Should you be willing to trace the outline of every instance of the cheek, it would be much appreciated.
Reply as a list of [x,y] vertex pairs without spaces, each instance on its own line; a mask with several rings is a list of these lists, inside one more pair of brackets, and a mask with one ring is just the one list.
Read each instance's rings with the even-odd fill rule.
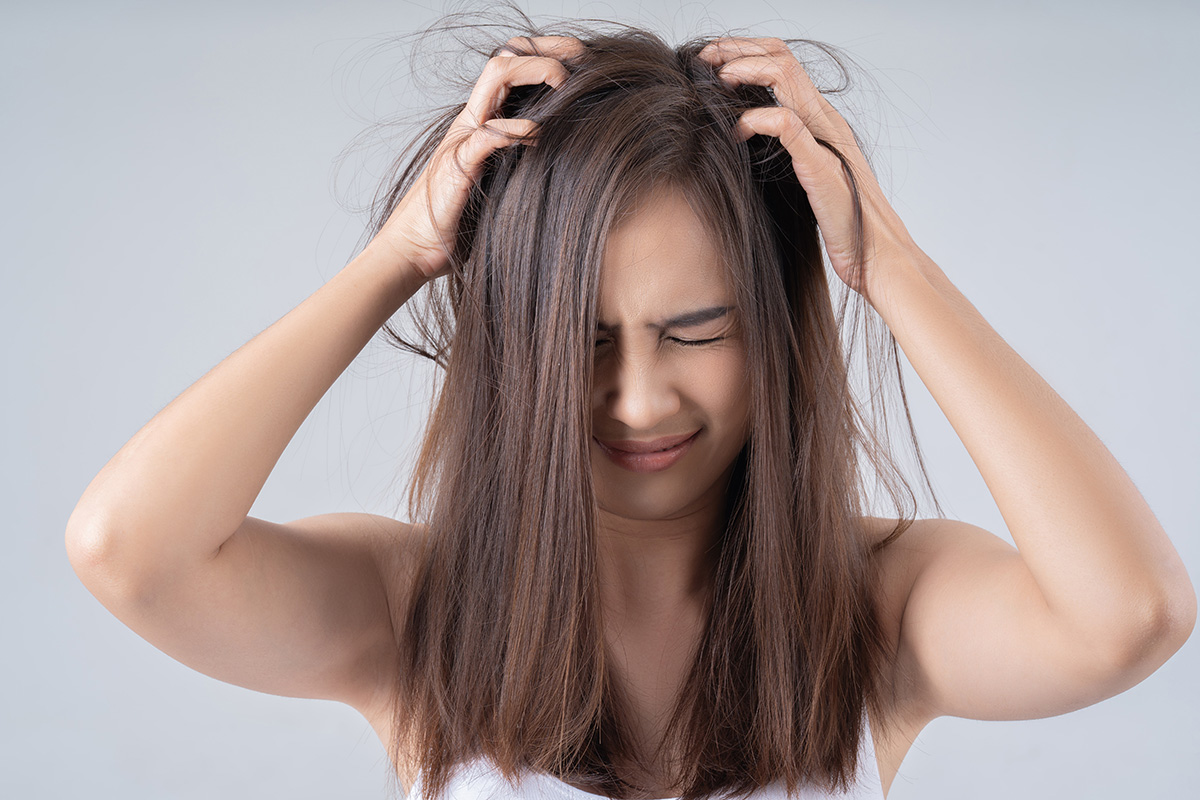
[[697,377],[697,387],[706,399],[706,403],[717,419],[728,421],[728,428],[742,428],[749,413],[749,397],[745,358],[740,354],[730,354],[722,358],[715,358]]

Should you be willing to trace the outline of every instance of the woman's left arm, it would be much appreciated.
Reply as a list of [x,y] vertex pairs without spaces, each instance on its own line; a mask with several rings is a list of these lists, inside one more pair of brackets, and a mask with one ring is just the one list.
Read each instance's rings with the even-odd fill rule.
[[1103,443],[1043,378],[1005,342],[932,260],[915,247],[909,255],[878,264],[867,294],[972,457],[1009,528],[1017,549],[971,525],[944,520],[925,520],[917,544],[924,552],[902,618],[902,644],[921,678],[926,699],[938,713],[975,718],[1008,719],[1048,716],[1093,703],[1131,687],[1162,665],[1188,639],[1197,615],[1196,595],[1179,555],[1139,491]]
[[[1106,447],[1060,396],[1006,343],[913,240],[881,192],[846,123],[818,91],[782,40],[731,38],[709,45],[701,54],[728,83],[755,83],[771,87],[780,105],[748,110],[738,121],[742,136],[775,135],[786,147],[815,213],[834,271],[874,306],[969,452],[997,504],[1018,549],[973,525],[943,519],[919,520],[896,543],[916,567],[901,619],[899,659],[931,714],[984,719],[1015,719],[1051,716],[1090,704],[1135,685],[1164,663],[1188,639],[1196,618],[1196,595],[1180,557],[1143,497]],[[862,200],[867,247],[861,271],[855,263],[849,171]],[[827,145],[834,145],[848,162],[845,168]]]

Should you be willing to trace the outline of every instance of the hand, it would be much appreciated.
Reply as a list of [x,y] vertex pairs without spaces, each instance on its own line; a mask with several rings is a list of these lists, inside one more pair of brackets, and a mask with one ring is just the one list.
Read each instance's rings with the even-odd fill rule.
[[[754,84],[770,87],[780,105],[748,109],[738,120],[738,132],[743,141],[756,134],[775,135],[792,157],[793,167],[813,210],[834,271],[852,290],[862,294],[895,259],[920,252],[884,195],[856,141],[849,125],[820,93],[786,44],[781,39],[731,37],[710,42],[697,56],[718,68],[718,75],[727,85]],[[850,181],[832,146],[844,156],[859,194],[863,209],[862,271],[856,268],[853,199]]]
[[[544,83],[557,88],[568,78],[568,71],[558,59],[580,53],[585,46],[574,37],[550,36],[542,37],[513,37],[503,51],[488,60],[466,103],[416,181],[395,208],[368,247],[383,247],[430,280],[448,272],[457,225],[473,184],[479,179],[486,157],[495,149],[525,140],[518,137],[533,136],[537,124],[525,119],[495,118],[511,86]],[[554,56],[520,56],[511,48],[518,47],[528,53],[531,39],[536,49]]]

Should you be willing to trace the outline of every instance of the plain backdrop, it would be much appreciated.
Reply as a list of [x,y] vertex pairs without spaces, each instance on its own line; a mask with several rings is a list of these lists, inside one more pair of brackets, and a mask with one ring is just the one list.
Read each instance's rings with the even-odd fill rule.
[[[295,1],[274,3],[8,2],[0,10],[0,219],[3,226],[2,363],[4,557],[0,561],[4,659],[0,659],[0,796],[15,798],[384,798],[388,765],[383,748],[363,718],[344,705],[261,694],[214,680],[171,659],[112,617],[79,583],[64,552],[64,524],[87,484],[127,439],[191,383],[318,288],[351,258],[364,226],[353,206],[366,200],[380,163],[342,151],[369,121],[419,107],[401,52],[359,57],[383,36],[422,29],[445,9],[434,2]],[[702,4],[523,2],[534,18],[599,17],[646,25],[672,41],[734,29],[751,35],[812,37],[847,48],[871,76],[854,96],[881,180],[912,234],[998,331],[1080,413],[1128,472],[1199,578],[1196,297],[1200,296],[1195,243],[1198,173],[1200,13],[1185,2],[778,2],[716,0]],[[901,767],[889,798],[1191,797],[1200,781],[1200,647],[1195,636],[1163,668],[1119,697],[1055,718],[1006,723],[940,718],[923,732]],[[251,511],[275,522],[336,510],[395,514],[426,409],[427,371],[375,340],[340,378],[293,439]],[[910,402],[928,464],[948,513],[1011,539],[985,485],[949,424],[906,363]]]

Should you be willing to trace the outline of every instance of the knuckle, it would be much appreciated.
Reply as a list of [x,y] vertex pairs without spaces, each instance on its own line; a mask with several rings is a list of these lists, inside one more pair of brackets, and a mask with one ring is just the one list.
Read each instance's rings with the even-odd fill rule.
[[801,142],[808,132],[806,127],[798,114],[791,109],[780,107],[777,112],[784,134],[787,139],[786,145],[790,145]]
[[784,62],[783,69],[787,80],[793,84],[798,90],[802,98],[808,101],[812,101],[812,95],[817,93],[809,77],[801,64],[796,59],[790,59]]
[[473,109],[469,105],[461,111],[455,127],[461,129],[468,130],[472,129],[480,124],[483,118]]
[[481,130],[490,135],[506,135],[517,120],[505,118],[492,118],[482,122],[478,127],[477,132]]

